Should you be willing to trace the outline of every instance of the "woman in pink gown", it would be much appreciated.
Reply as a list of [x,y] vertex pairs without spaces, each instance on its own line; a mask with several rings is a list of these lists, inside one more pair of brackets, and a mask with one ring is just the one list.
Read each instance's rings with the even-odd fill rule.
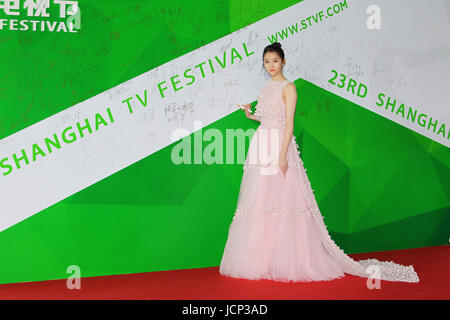
[[[404,266],[396,263],[371,259],[355,261],[347,255],[331,238],[325,225],[303,165],[293,133],[293,120],[297,98],[295,85],[283,77],[281,70],[285,63],[284,54],[279,43],[275,43],[265,48],[263,54],[264,66],[273,78],[262,89],[259,95],[255,115],[249,112],[250,105],[244,106],[247,117],[261,122],[252,138],[243,168],[244,170],[236,210],[228,232],[228,236],[219,270],[221,275],[237,278],[252,279],[268,279],[278,281],[317,281],[330,280],[343,277],[345,273],[363,277],[393,281],[418,282],[418,277],[412,266]],[[283,144],[286,139],[289,143]]]

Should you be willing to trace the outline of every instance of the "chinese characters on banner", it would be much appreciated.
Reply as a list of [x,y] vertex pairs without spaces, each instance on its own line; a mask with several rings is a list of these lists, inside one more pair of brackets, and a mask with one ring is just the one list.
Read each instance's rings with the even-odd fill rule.
[[[59,32],[77,32],[81,27],[81,12],[77,1],[65,0],[0,0],[0,31],[7,30],[16,31],[36,31]],[[3,16],[8,16],[9,19],[4,19]]]

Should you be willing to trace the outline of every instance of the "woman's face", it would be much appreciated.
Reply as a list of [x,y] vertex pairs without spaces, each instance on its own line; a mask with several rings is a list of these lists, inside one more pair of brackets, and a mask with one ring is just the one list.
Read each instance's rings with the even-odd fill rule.
[[267,52],[264,56],[264,65],[267,72],[273,77],[279,74],[282,70],[282,66],[283,62],[277,52]]

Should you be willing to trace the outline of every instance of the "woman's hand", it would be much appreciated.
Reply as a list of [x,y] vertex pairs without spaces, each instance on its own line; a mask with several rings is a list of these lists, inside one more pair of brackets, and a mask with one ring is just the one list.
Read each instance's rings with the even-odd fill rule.
[[240,108],[244,111],[245,111],[245,114],[247,118],[252,119],[253,119],[253,114],[250,112],[251,104],[248,104],[244,105],[239,105]]
[[286,155],[282,154],[280,154],[279,161],[279,166],[281,171],[285,178],[288,168],[288,165]]

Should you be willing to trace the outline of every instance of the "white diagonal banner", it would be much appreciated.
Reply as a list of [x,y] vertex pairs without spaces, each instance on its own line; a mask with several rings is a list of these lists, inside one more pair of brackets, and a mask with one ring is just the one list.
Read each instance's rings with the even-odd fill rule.
[[[306,0],[156,68],[20,131],[0,141],[0,231],[5,229],[173,143],[171,136],[176,129],[183,127],[190,133],[201,128],[194,127],[194,121],[201,121],[203,127],[237,110],[236,105],[254,101],[260,88],[268,79],[262,68],[262,50],[269,42],[268,37],[281,42],[286,54],[287,64],[283,74],[290,80],[302,78],[447,146],[449,141],[450,62],[449,2],[441,1],[428,2],[425,6],[423,1],[379,1],[375,3],[363,0],[332,1],[322,0]],[[370,29],[381,20],[380,29]],[[366,96],[360,96],[366,90]]]

